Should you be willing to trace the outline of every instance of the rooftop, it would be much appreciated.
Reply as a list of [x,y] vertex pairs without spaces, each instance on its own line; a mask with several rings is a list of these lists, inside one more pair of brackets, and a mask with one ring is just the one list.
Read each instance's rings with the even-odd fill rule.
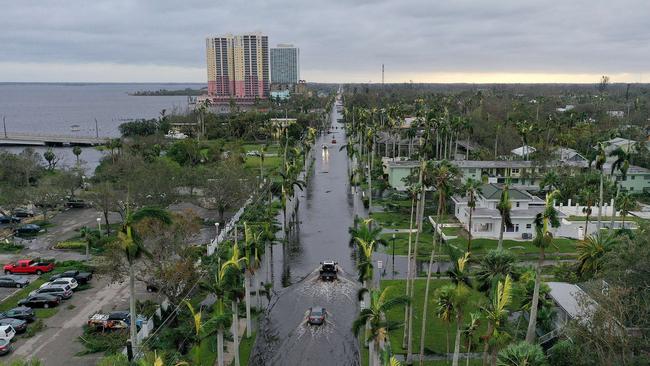
[[591,311],[589,311],[584,307],[593,309],[596,305],[593,301],[581,288],[574,284],[559,282],[546,282],[550,289],[550,295],[559,307],[560,307],[573,319],[588,316]]
[[[490,200],[500,200],[503,192],[503,185],[497,184],[491,183],[493,184],[485,184],[481,186],[481,194],[485,199]],[[532,196],[526,192],[511,187],[508,189],[510,200],[532,200]]]

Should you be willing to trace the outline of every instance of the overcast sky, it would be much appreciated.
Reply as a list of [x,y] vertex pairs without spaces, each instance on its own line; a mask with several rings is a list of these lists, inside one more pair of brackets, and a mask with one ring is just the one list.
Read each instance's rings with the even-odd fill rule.
[[650,82],[650,0],[387,0],[238,0],[1,0],[0,5],[0,81],[138,81],[205,82],[205,37],[209,35],[260,31],[268,35],[270,44],[293,43],[301,48],[301,78],[311,81],[354,82],[381,81],[381,63],[386,64],[386,82],[595,82],[600,75],[610,75],[613,82]]

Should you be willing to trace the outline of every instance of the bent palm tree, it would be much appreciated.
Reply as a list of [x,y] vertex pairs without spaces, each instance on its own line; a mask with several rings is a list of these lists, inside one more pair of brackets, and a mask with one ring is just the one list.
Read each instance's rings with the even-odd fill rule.
[[511,213],[512,205],[509,198],[509,181],[503,187],[502,193],[497,208],[500,213],[501,217],[500,232],[498,244],[498,249],[503,249],[503,238],[504,232],[506,227],[511,227],[512,223],[510,213]]
[[472,232],[473,230],[472,225],[472,221],[473,213],[476,207],[477,196],[481,194],[481,189],[482,183],[478,181],[471,178],[468,178],[463,188],[463,193],[467,198],[467,205],[469,210],[468,231],[468,237],[467,252],[471,253]]
[[482,308],[488,322],[487,333],[482,337],[484,342],[483,359],[483,365],[487,365],[489,347],[491,338],[497,336],[501,329],[501,323],[508,313],[507,306],[512,302],[512,282],[510,276],[507,276],[503,282],[498,282],[497,286],[487,306]]

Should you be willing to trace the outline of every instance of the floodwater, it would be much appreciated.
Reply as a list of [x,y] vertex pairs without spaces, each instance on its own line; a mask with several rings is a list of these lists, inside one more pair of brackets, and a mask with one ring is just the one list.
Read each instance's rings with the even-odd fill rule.
[[[339,151],[339,147],[345,144],[345,135],[341,124],[337,123],[338,113],[333,107],[331,133],[320,135],[313,150],[315,161],[312,174],[304,191],[298,191],[297,227],[287,245],[275,245],[272,253],[274,295],[264,316],[260,321],[258,335],[250,361],[250,365],[311,365],[359,365],[358,343],[351,330],[351,325],[358,313],[357,293],[360,287],[356,279],[354,252],[349,243],[351,239],[347,229],[352,225],[355,214],[363,216],[365,212],[358,196],[350,186],[347,179],[348,161],[345,151]],[[341,269],[338,280],[333,282],[319,281],[317,268],[322,260],[333,260],[338,262]],[[325,325],[311,326],[305,322],[308,309],[312,306],[326,307],[327,315]],[[338,141],[332,145],[333,137]]]

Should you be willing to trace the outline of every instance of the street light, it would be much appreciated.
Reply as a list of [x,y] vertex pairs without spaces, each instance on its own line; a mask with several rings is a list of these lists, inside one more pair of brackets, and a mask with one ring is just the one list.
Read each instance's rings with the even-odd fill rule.
[[394,232],[392,235],[392,269],[393,277],[394,279],[395,269],[395,245],[396,235]]
[[216,237],[217,239],[220,233],[219,230],[219,226],[220,226],[219,222],[215,222],[216,232]]
[[96,220],[98,225],[99,234],[101,237],[101,217],[98,217]]

